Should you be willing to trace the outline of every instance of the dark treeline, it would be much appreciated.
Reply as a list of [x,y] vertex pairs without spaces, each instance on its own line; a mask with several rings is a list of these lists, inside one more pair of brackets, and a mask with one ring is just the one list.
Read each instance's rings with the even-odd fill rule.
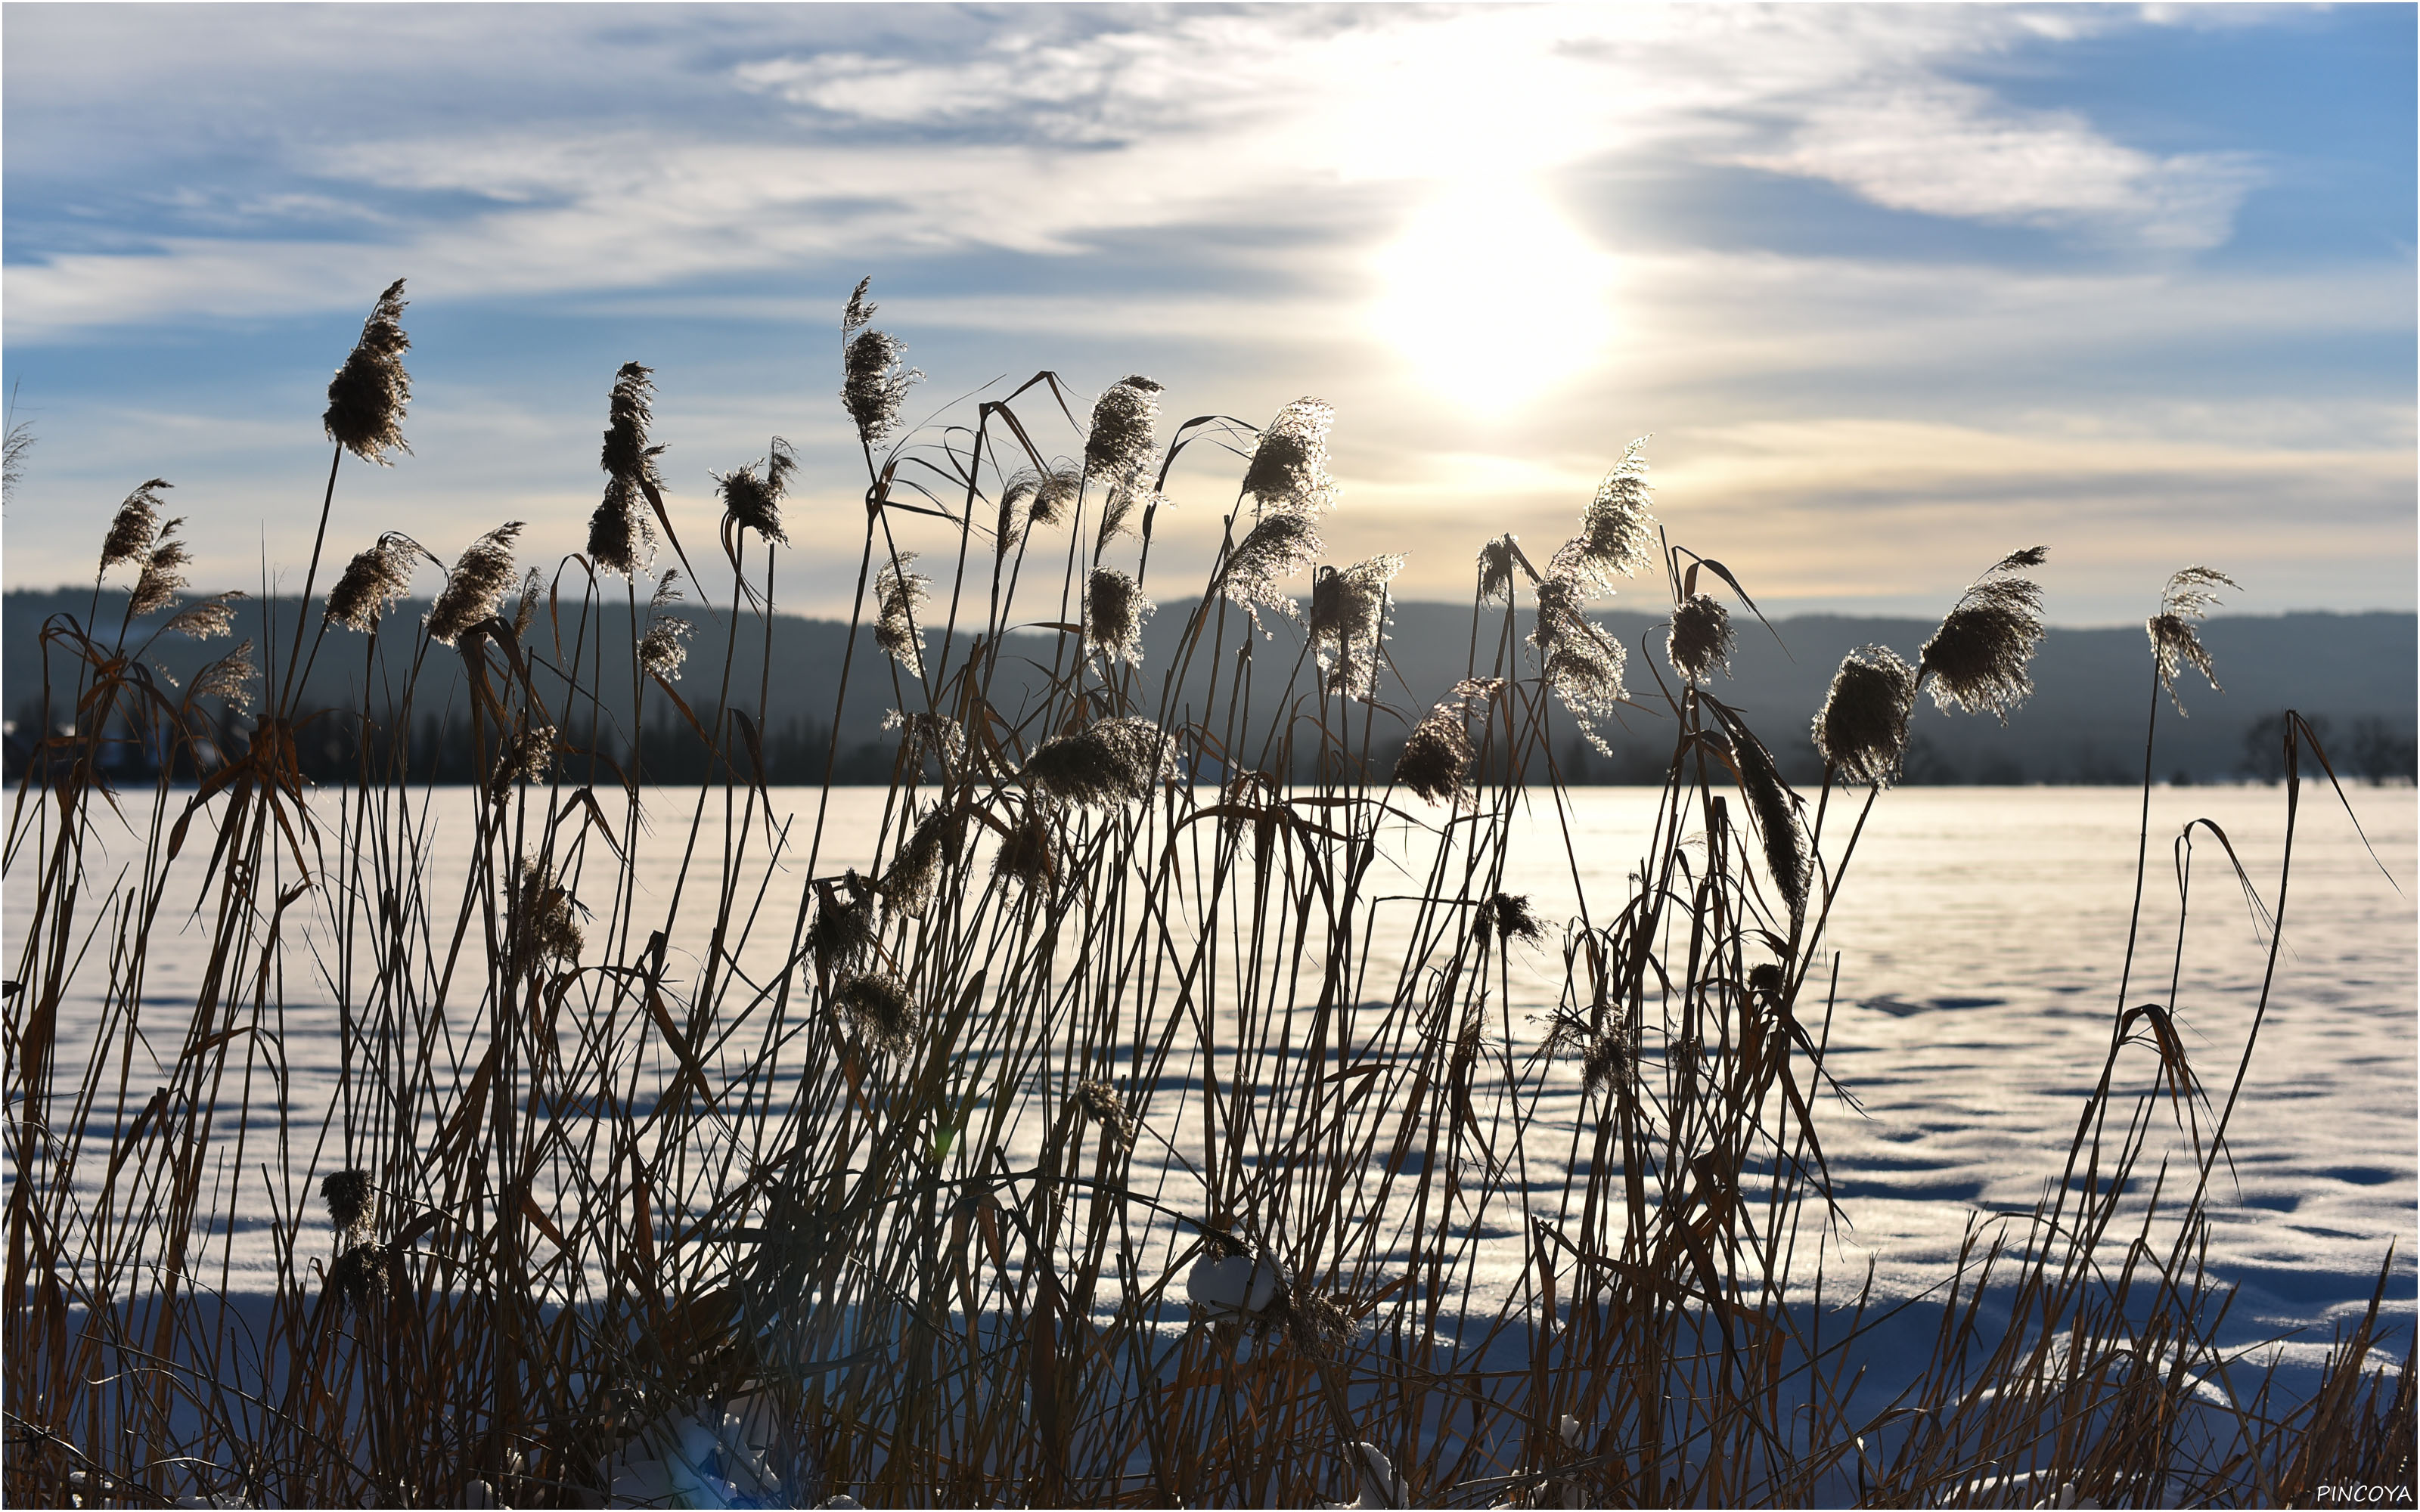
[[[2187,717],[2164,725],[2153,777],[2173,783],[2275,779],[2283,708],[2310,716],[2339,775],[2383,781],[2414,776],[2414,616],[2374,614],[2213,618],[2203,632],[2226,691],[2193,690]],[[833,780],[888,782],[899,738],[883,727],[887,711],[920,695],[861,633],[851,656],[845,625],[780,614],[770,626],[689,605],[675,610],[695,625],[680,694],[707,731],[724,696],[756,728],[768,785],[822,781],[844,661],[851,668]],[[2003,729],[1993,721],[1957,721],[1922,702],[1911,730],[1903,779],[1912,784],[2130,783],[2142,779],[2142,629],[2048,630],[2032,670],[2037,690]],[[315,781],[358,759],[364,744],[416,782],[480,779],[459,657],[440,646],[411,667],[423,604],[397,605],[376,648],[350,633],[333,637],[313,664],[299,703],[318,710],[297,733],[298,759]],[[1920,622],[1806,615],[1776,622],[1772,634],[1749,620],[1714,691],[1745,712],[1793,783],[1821,779],[1807,727],[1831,671],[1848,647],[1879,640],[1913,657],[1931,626]],[[607,604],[536,651],[541,663],[581,663],[582,687],[606,693],[562,697],[566,779],[616,783],[630,764],[632,606]],[[125,595],[86,590],[6,594],[7,773],[22,777],[43,730],[72,722],[73,664],[53,645],[49,714],[43,712],[43,626],[54,615],[88,616],[114,632]],[[1406,602],[1393,606],[1389,662],[1366,748],[1382,775],[1419,713],[1467,671],[1467,609]],[[1624,711],[1606,728],[1609,754],[1588,748],[1567,723],[1551,730],[1559,777],[1575,784],[1659,782],[1672,745],[1664,722],[1643,708]],[[696,782],[711,770],[752,776],[756,760],[736,730],[719,757],[671,702],[650,687],[636,760],[645,781]],[[1021,634],[1011,640],[989,687],[1012,724],[1035,708],[1060,638]],[[1633,687],[1669,673],[1655,616],[1611,610],[1598,616],[1628,645]],[[127,644],[168,678],[189,681],[228,644],[144,639],[157,625],[136,621]],[[1299,662],[1299,628],[1274,615],[1252,660],[1255,703]],[[291,600],[240,604],[233,632],[271,651],[291,641]],[[1143,632],[1145,686],[1156,686],[1188,605],[1168,604]],[[157,775],[159,755],[131,733],[110,750],[126,779]],[[408,731],[363,727],[359,711],[395,709],[407,681],[413,683]],[[1201,706],[1215,658],[1201,657],[1174,704]],[[229,722],[221,742],[247,739],[240,718]],[[542,674],[540,691],[566,687],[560,675]]]

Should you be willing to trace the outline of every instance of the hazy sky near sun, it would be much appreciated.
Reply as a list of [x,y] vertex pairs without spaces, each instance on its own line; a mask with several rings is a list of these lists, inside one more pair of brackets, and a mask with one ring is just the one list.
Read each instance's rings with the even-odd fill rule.
[[[2005,550],[2047,542],[2051,615],[2069,624],[2139,618],[2175,567],[2204,561],[2244,583],[2230,609],[2414,606],[2414,8],[1192,7],[10,6],[5,8],[5,378],[40,439],[5,521],[8,585],[87,581],[111,505],[143,478],[168,477],[197,548],[196,586],[298,585],[325,472],[324,387],[380,286],[409,278],[413,453],[389,471],[346,463],[328,548],[338,558],[399,527],[447,556],[502,519],[528,519],[524,560],[549,562],[584,541],[608,386],[624,360],[652,364],[675,521],[694,561],[714,555],[711,479],[786,436],[805,459],[780,595],[786,608],[840,610],[853,577],[863,470],[837,403],[840,305],[861,275],[926,375],[910,414],[1050,368],[1087,397],[1127,372],[1161,379],[1170,421],[1214,411],[1260,422],[1305,393],[1336,405],[1334,559],[1405,550],[1404,596],[1466,598],[1481,541],[1512,529],[1544,560],[1629,440],[1649,432],[1660,515],[1676,542],[1729,563],[1767,609],[1930,612]],[[1164,597],[1199,581],[1238,469],[1206,450],[1178,467],[1152,569]]]

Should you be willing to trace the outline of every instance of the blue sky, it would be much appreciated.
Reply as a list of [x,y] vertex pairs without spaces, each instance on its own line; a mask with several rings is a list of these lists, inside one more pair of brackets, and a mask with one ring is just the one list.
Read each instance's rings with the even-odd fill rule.
[[[413,453],[390,471],[346,464],[330,550],[403,527],[447,556],[503,518],[528,519],[527,558],[548,562],[583,540],[607,389],[620,362],[651,363],[675,515],[695,560],[717,517],[708,479],[788,437],[806,458],[781,598],[803,610],[845,606],[863,479],[836,402],[839,307],[861,275],[925,374],[912,415],[1048,367],[1087,395],[1130,371],[1162,380],[1169,412],[1264,418],[1304,393],[1337,405],[1335,557],[1405,550],[1407,596],[1466,596],[1473,551],[1501,529],[1551,548],[1628,440],[1644,433],[1672,539],[1730,563],[1768,609],[1931,612],[2005,549],[2046,541],[2053,618],[2083,625],[2140,617],[2174,567],[2205,561],[2245,584],[2231,609],[2414,606],[2414,8],[1043,7],[154,7],[12,4],[5,8],[5,272],[0,278],[6,378],[41,440],[5,521],[8,585],[85,580],[116,498],[155,473],[175,482],[206,585],[298,581],[324,476],[323,389],[380,286],[409,278]],[[1152,570],[1165,597],[1208,559],[1235,471],[1208,457],[1178,471]]]

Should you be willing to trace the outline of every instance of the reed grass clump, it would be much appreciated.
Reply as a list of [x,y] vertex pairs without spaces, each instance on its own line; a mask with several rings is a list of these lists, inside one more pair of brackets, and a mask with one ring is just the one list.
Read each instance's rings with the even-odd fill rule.
[[[2017,553],[1977,579],[1912,666],[1880,646],[1851,654],[1812,723],[1823,786],[1793,791],[1756,723],[1705,686],[1730,650],[1729,610],[1694,586],[1712,562],[1668,544],[1672,680],[1625,687],[1625,651],[1590,607],[1655,557],[1643,448],[1627,450],[1542,574],[1507,534],[1480,550],[1466,677],[1445,695],[1404,687],[1385,649],[1394,559],[1324,561],[1332,409],[1300,399],[1259,429],[1218,418],[1160,430],[1161,389],[1129,377],[1080,411],[1056,375],[903,435],[907,370],[859,285],[842,316],[842,410],[861,445],[866,505],[844,666],[876,652],[889,786],[783,792],[764,752],[784,680],[734,672],[741,635],[769,637],[796,459],[785,444],[718,482],[732,595],[711,611],[710,698],[678,688],[694,634],[673,570],[638,604],[662,508],[647,368],[615,371],[586,561],[523,572],[510,523],[465,550],[420,625],[385,625],[426,550],[393,532],[353,557],[261,690],[249,639],[175,695],[141,661],[144,641],[60,614],[42,632],[49,702],[6,846],[15,959],[6,984],[5,1454],[0,1493],[10,1504],[924,1505],[2297,1504],[2321,1484],[2411,1475],[2412,1381],[2371,1308],[2301,1401],[2218,1339],[2228,1291],[2204,1262],[2265,995],[2224,1099],[2179,1009],[2119,969],[2106,1057],[2046,1197],[1939,1277],[1938,1341],[1919,1359],[1827,1265],[1844,1198],[1824,1142],[1854,1079],[1832,1049],[1833,915],[1927,679],[1945,707],[2007,715],[2029,686],[2040,553]],[[1626,888],[1553,918],[1529,891],[1540,835],[1583,864],[1557,757],[1575,720],[1669,740]],[[409,393],[397,284],[340,373],[315,572],[344,452],[385,461]],[[2152,730],[2182,668],[2212,672],[2194,626],[2224,576],[2188,567],[2150,620]],[[101,556],[173,597],[190,563],[151,483],[119,506]],[[1160,503],[1220,500],[1219,557],[1179,598],[1151,535]],[[1165,667],[1140,673],[1150,591],[1183,619]],[[710,758],[685,790],[654,764],[668,727]],[[413,778],[410,743],[458,751],[459,791]],[[169,622],[178,634],[227,635],[231,600],[209,596]],[[356,702],[311,708],[312,670],[342,659]],[[126,748],[166,751],[149,795],[118,779]],[[1263,613],[1301,618],[1301,646],[1272,656]],[[341,749],[343,776],[307,782],[297,751]],[[830,774],[855,689],[827,708]]]

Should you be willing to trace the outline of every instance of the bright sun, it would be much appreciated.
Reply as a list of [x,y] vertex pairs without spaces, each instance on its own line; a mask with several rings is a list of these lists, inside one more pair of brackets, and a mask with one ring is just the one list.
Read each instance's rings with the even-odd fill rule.
[[1376,331],[1404,352],[1426,382],[1459,403],[1487,410],[1505,409],[1601,361],[1613,329],[1606,300],[1611,262],[1529,185],[1514,181],[1465,185],[1431,201],[1378,256],[1379,291],[1372,313]]

